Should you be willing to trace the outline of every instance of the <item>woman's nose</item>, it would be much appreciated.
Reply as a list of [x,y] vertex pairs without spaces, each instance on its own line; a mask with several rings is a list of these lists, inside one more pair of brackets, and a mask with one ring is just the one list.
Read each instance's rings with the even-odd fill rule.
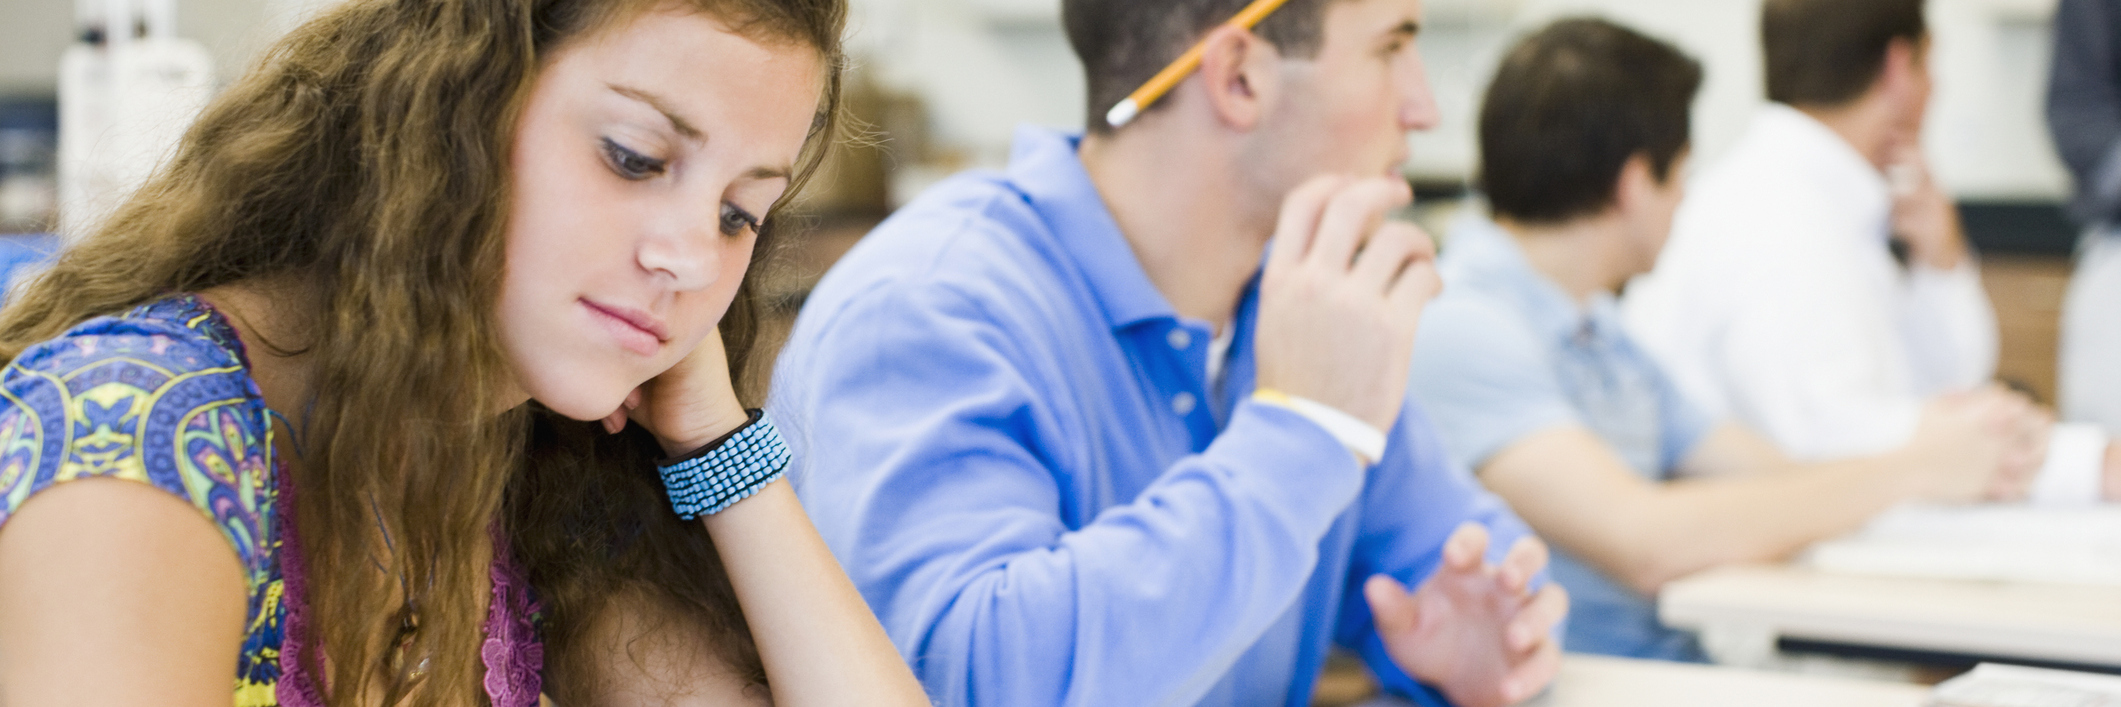
[[712,284],[717,268],[721,242],[714,219],[689,215],[683,218],[674,218],[653,227],[637,246],[637,262],[642,269],[668,281],[667,286],[674,291],[690,291],[704,289]]

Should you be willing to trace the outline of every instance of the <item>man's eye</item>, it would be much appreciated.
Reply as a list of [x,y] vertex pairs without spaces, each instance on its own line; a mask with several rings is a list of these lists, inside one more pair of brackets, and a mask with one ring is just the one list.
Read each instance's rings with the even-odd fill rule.
[[724,235],[732,237],[744,234],[747,229],[755,232],[761,225],[760,219],[752,214],[726,202],[722,207],[720,217],[720,229]]
[[667,164],[666,161],[648,157],[624,146],[609,138],[603,138],[602,143],[604,155],[612,169],[623,178],[636,181],[662,174]]

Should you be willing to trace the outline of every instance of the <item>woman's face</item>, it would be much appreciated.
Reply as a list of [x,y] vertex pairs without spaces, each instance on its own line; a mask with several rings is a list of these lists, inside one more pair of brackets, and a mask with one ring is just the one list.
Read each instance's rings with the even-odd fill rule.
[[715,18],[697,13],[658,11],[571,43],[548,59],[523,111],[512,152],[513,194],[499,313],[501,338],[522,393],[571,418],[591,420],[611,414],[634,388],[676,365],[710,333],[731,303],[754,247],[761,218],[783,193],[818,108],[824,69],[817,50],[795,43],[761,43],[728,31]]

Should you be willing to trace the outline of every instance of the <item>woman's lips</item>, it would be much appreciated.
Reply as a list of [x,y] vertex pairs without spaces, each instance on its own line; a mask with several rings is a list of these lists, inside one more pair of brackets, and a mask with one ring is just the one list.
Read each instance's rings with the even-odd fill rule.
[[585,298],[580,301],[596,321],[608,331],[623,348],[642,356],[651,356],[658,352],[668,337],[665,327],[651,315],[639,310],[600,304]]

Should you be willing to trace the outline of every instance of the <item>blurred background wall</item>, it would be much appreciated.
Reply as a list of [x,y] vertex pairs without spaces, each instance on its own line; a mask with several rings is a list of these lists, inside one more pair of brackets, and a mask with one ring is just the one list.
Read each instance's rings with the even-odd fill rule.
[[[1011,132],[1019,122],[1078,127],[1082,120],[1083,84],[1059,24],[1058,0],[853,0],[856,11],[850,40],[867,87],[920,112],[887,122],[919,150],[899,150],[891,167],[894,199],[902,199],[942,172],[1004,162]],[[1557,15],[1593,13],[1621,20],[1680,45],[1707,65],[1708,80],[1697,108],[1696,155],[1711,160],[1736,137],[1761,97],[1755,30],[1758,0],[1429,0],[1422,44],[1445,119],[1441,129],[1414,137],[1409,176],[1426,184],[1463,183],[1475,171],[1472,118],[1481,89],[1501,50],[1518,34]],[[1931,0],[1930,13],[1936,36],[1936,102],[1927,138],[1940,180],[1962,200],[2048,203],[2063,198],[2067,180],[2046,139],[2039,112],[2049,51],[2047,24],[2055,0]],[[8,0],[0,12],[0,96],[17,101],[51,98],[60,55],[75,32],[71,0]],[[223,82],[241,70],[274,35],[321,0],[179,0],[180,34],[208,46]]]
[[[1018,122],[1080,127],[1082,119],[1082,84],[1063,35],[1055,0],[859,0],[854,43],[882,88],[917,95],[932,113],[933,140],[976,164],[994,164],[1004,158],[1010,129]],[[1696,153],[1711,160],[1735,139],[1762,97],[1756,30],[1759,0],[1429,0],[1421,44],[1446,121],[1438,131],[1414,137],[1410,175],[1420,181],[1463,181],[1476,169],[1471,122],[1480,92],[1502,51],[1516,35],[1557,16],[1596,13],[1622,21],[1677,44],[1704,62],[1709,76],[1697,109]],[[1930,0],[1930,15],[1936,37],[1936,102],[1927,138],[1940,179],[1961,198],[1988,200],[2057,200],[2066,193],[2066,176],[2048,145],[2040,115],[2050,43],[2047,34],[2054,0]]]
[[[808,226],[788,239],[792,247],[772,280],[792,309],[818,275],[889,210],[943,176],[964,168],[1002,166],[1014,127],[1022,123],[1079,128],[1083,119],[1083,83],[1059,23],[1059,0],[855,0],[849,46],[855,61],[848,107],[867,127],[870,139],[842,152],[806,203]],[[2074,233],[2056,209],[2069,187],[2041,120],[2054,0],[1930,0],[1936,90],[1926,141],[1938,178],[1961,202],[1970,233],[1988,258],[1988,278],[2004,327],[2004,374],[2043,392],[2051,389],[2055,319]],[[1408,175],[1436,219],[1460,202],[1476,170],[1473,119],[1481,91],[1501,52],[1516,36],[1548,20],[1570,14],[1602,14],[1673,42],[1705,63],[1708,78],[1696,108],[1695,164],[1713,160],[1737,138],[1762,98],[1756,27],[1759,0],[1428,0],[1421,46],[1444,118],[1439,130],[1413,136]],[[60,55],[76,33],[73,0],[0,0],[0,233],[50,230],[52,222],[53,99]],[[329,0],[178,0],[179,35],[205,44],[224,85],[284,29]]]

